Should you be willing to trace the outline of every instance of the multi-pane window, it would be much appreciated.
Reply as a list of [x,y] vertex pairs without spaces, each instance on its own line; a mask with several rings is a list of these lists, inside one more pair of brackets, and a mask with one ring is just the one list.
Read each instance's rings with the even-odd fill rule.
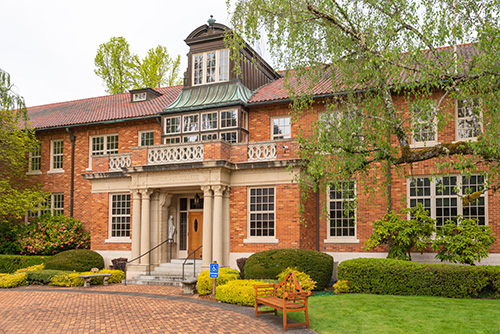
[[211,112],[207,113],[203,113],[201,116],[202,118],[202,130],[210,130],[217,129],[218,117],[217,118],[218,114],[217,112]]
[[41,146],[39,142],[30,153],[29,160],[29,171],[31,172],[36,171],[40,171],[41,167]]
[[249,237],[275,237],[275,189],[271,187],[267,188],[249,188]]
[[480,104],[477,99],[462,99],[457,101],[457,116],[456,120],[457,132],[457,140],[476,138],[480,135],[481,131],[481,121]]
[[237,143],[237,132],[235,131],[231,131],[229,132],[221,132],[220,135],[220,139],[227,142],[232,143]]
[[141,101],[145,101],[147,96],[145,92],[141,93],[137,93],[133,94],[133,100],[134,102]]
[[51,169],[54,170],[59,170],[63,168],[63,140],[54,140],[52,141],[51,142]]
[[130,194],[111,194],[110,217],[111,228],[110,229],[112,238],[129,238],[130,236]]
[[274,140],[278,139],[291,138],[291,125],[290,118],[291,117],[288,116],[284,117],[272,118],[272,127],[271,131],[272,131],[271,139]]
[[220,127],[223,128],[236,127],[238,122],[237,121],[237,110],[232,110],[230,111],[221,111],[221,122]]
[[45,202],[39,205],[40,209],[39,210],[29,211],[27,213],[27,218],[31,218],[39,216],[46,214],[55,215],[64,215],[64,193],[53,193],[47,198]]
[[335,184],[330,185],[328,201],[329,201],[329,224],[328,237],[355,237],[356,231],[355,191],[355,181],[347,181],[334,185]]
[[422,203],[422,206],[429,211],[431,217],[436,219],[436,226],[441,228],[447,220],[456,220],[457,215],[461,215],[465,218],[472,218],[477,219],[480,225],[485,225],[487,220],[486,213],[486,204],[485,195],[483,194],[475,201],[467,205],[463,205],[462,196],[470,194],[477,191],[481,191],[484,187],[484,177],[479,175],[467,176],[454,175],[442,177],[415,177],[409,180],[409,194],[408,199],[410,207],[415,207],[418,203]]
[[181,131],[181,117],[179,116],[175,116],[177,117],[171,117],[165,118],[165,134],[169,134],[180,133]]
[[150,146],[154,145],[154,131],[142,131],[140,132],[139,133],[139,138],[140,140],[139,145],[142,146]]
[[169,138],[164,138],[164,144],[175,144],[180,143],[180,137],[167,137]]
[[98,156],[108,154],[114,154],[118,153],[118,135],[104,135],[102,136],[96,136],[91,138],[91,156]]
[[198,131],[199,129],[199,115],[197,114],[193,114],[191,115],[187,115],[183,116],[183,132],[191,132]]
[[430,144],[437,141],[437,135],[436,122],[434,114],[434,106],[432,102],[426,101],[420,101],[412,106],[412,134],[413,144]]
[[223,50],[212,51],[193,55],[193,85],[197,85],[206,84],[225,81],[229,81],[229,52],[228,48]]
[[202,141],[215,140],[216,140],[218,136],[217,133],[209,133],[207,134],[202,134],[201,139],[202,137]]
[[190,136],[183,136],[183,142],[186,143],[195,142],[199,141],[199,136],[197,135],[194,135]]

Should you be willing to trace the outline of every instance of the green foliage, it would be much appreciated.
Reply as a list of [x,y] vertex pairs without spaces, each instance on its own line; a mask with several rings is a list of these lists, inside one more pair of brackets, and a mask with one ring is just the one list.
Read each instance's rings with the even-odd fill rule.
[[230,280],[225,284],[216,287],[216,292],[217,300],[223,302],[233,304],[248,306],[254,306],[255,300],[255,294],[254,285],[259,284],[265,284],[265,282],[257,280],[238,280]]
[[19,218],[24,216],[27,210],[33,208],[46,198],[46,194],[41,191],[38,185],[28,184],[26,175],[27,169],[26,158],[30,152],[34,150],[39,144],[38,140],[35,138],[34,131],[29,128],[28,117],[24,99],[13,90],[13,84],[8,73],[0,69],[0,217]]
[[472,219],[459,219],[458,225],[453,221],[447,221],[444,226],[438,229],[436,237],[432,245],[433,249],[438,252],[436,257],[442,261],[449,261],[455,263],[474,265],[475,261],[479,262],[482,258],[488,257],[488,250],[496,239],[492,234],[490,226],[482,226],[478,225],[476,220]]
[[91,250],[81,249],[74,249],[59,253],[46,260],[45,265],[46,269],[62,270],[67,271],[79,271],[77,272],[89,271],[93,268],[104,269],[104,261],[101,255]]
[[23,232],[25,226],[23,222],[12,220],[5,220],[0,222],[0,254],[21,254],[22,249],[20,244],[18,241],[19,237]]
[[[197,284],[197,290],[200,295],[207,295],[212,293],[213,279],[209,277],[210,273],[209,271],[202,271],[198,277]],[[216,287],[225,284],[230,281],[239,279],[239,273],[237,270],[226,268],[219,268],[219,278],[216,279]]]
[[347,280],[339,280],[333,285],[334,291],[334,292],[336,295],[349,292],[349,285]]
[[52,278],[57,275],[61,275],[65,273],[64,271],[56,270],[35,270],[31,271],[26,271],[27,277],[27,284],[35,284],[46,285],[50,284]]
[[289,267],[294,267],[298,270],[307,274],[317,283],[316,289],[320,290],[326,288],[332,278],[333,268],[333,259],[330,255],[320,252],[302,249],[276,249],[255,253],[247,259],[244,269],[245,278],[250,279],[273,279],[284,270]]
[[157,88],[163,85],[174,85],[180,83],[178,77],[180,62],[180,55],[173,59],[168,54],[166,47],[159,45],[155,48],[149,50],[146,57],[141,61],[138,56],[130,52],[128,42],[122,37],[112,37],[108,42],[100,45],[94,61],[96,68],[94,72],[104,81],[104,85],[107,87],[106,92],[113,94],[123,93],[130,89],[147,88]]
[[62,215],[53,216],[49,215],[45,215],[29,220],[29,224],[23,228],[23,232],[20,236],[17,241],[22,249],[22,253],[31,255],[40,254],[45,254],[50,255],[71,249],[86,248],[90,248],[90,234],[84,231],[82,223],[78,220],[71,217],[66,217]]
[[458,265],[436,264],[425,264],[393,259],[371,259],[361,258],[341,262],[338,268],[338,280],[348,280],[350,292],[401,295],[418,295],[437,296],[453,298],[463,298],[487,295],[500,295],[499,285],[500,273],[500,267],[492,266],[479,266],[475,267]]
[[84,280],[85,279],[77,277],[82,274],[80,273],[74,272],[70,273],[59,274],[52,277],[50,282],[49,285],[57,286],[70,287],[83,286],[84,284]]
[[373,222],[374,232],[365,243],[366,247],[363,248],[368,251],[380,245],[387,245],[389,250],[388,253],[388,258],[393,258],[403,260],[411,260],[411,251],[417,251],[422,253],[431,242],[431,237],[435,231],[435,220],[429,217],[428,211],[423,208],[421,204],[411,209],[402,209],[403,215],[410,214],[410,220],[403,219],[393,211],[385,215],[383,219]]
[[309,291],[313,290],[316,286],[316,282],[312,280],[310,276],[307,274],[297,270],[296,268],[291,268],[289,267],[284,270],[278,275],[277,276],[278,280],[281,281],[285,278],[288,273],[293,272],[297,278],[298,281],[301,286],[305,291]]
[[[81,272],[71,272],[61,273],[53,276],[50,281],[49,285],[70,287],[83,286],[84,284],[84,279],[77,277],[81,275],[102,274],[112,274],[108,279],[109,284],[117,283],[121,283],[124,278],[124,272],[120,270],[111,270],[103,269],[95,273],[91,271]],[[90,279],[90,285],[98,285],[103,284],[103,277],[94,277]]]
[[24,272],[20,272],[18,273],[11,274],[7,275],[4,275],[0,276],[0,288],[11,288],[23,285],[26,285],[27,274]]
[[50,257],[44,256],[32,256],[10,255],[0,255],[0,273],[12,273],[20,269],[36,265],[42,264]]

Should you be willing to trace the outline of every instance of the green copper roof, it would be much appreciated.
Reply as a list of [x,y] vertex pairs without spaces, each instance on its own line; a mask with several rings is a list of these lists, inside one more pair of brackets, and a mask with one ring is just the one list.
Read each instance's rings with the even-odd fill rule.
[[183,111],[203,109],[215,107],[220,107],[247,103],[253,94],[251,90],[247,88],[238,80],[221,83],[197,86],[187,87],[183,88],[176,100],[163,109],[161,113],[170,113]]

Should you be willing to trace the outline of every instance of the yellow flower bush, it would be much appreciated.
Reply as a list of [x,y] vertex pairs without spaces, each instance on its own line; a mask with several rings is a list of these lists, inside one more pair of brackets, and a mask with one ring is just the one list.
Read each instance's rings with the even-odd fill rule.
[[255,294],[254,285],[259,284],[266,284],[266,282],[255,280],[232,280],[223,285],[217,286],[216,289],[216,294],[217,300],[222,302],[234,304],[241,305],[253,306],[255,302]]
[[338,280],[333,286],[335,295],[336,294],[345,293],[349,292],[348,280]]
[[[209,277],[209,271],[204,271],[198,276],[197,287],[198,293],[201,295],[207,295],[212,293],[213,279]],[[223,285],[229,281],[239,279],[239,273],[236,269],[223,268],[219,268],[219,277],[216,281],[216,286]]]
[[284,279],[286,275],[290,272],[293,272],[296,276],[298,281],[301,286],[305,291],[309,291],[313,290],[316,286],[317,282],[311,279],[310,275],[307,274],[299,271],[295,268],[288,267],[280,273],[277,277],[280,281]]
[[20,272],[35,271],[43,270],[44,268],[44,264],[41,264],[37,265],[29,266],[29,267],[16,270],[16,272]]
[[0,276],[0,288],[11,288],[26,284],[27,275],[24,271],[19,273],[9,274]]
[[[77,276],[84,275],[90,275],[95,273],[93,272],[89,271],[87,272],[73,272],[73,273],[57,275],[52,278],[50,285],[59,286],[71,287],[82,286],[84,285],[84,279]],[[124,278],[124,272],[120,270],[114,270],[102,269],[95,274],[113,274],[108,278],[108,283],[121,283]],[[90,284],[93,285],[103,284],[103,277],[95,277],[90,279]]]

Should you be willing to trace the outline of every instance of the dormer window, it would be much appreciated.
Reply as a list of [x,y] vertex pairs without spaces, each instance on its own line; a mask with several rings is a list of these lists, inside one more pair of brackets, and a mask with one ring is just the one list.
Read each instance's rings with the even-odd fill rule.
[[143,93],[139,93],[133,94],[133,102],[144,101],[146,100],[146,94],[144,91]]
[[226,81],[229,81],[229,50],[226,49],[196,54],[193,55],[193,84],[196,85],[207,84]]
[[133,103],[147,101],[154,99],[162,95],[161,93],[153,89],[149,88],[142,88],[140,89],[130,90],[130,99],[131,103]]

